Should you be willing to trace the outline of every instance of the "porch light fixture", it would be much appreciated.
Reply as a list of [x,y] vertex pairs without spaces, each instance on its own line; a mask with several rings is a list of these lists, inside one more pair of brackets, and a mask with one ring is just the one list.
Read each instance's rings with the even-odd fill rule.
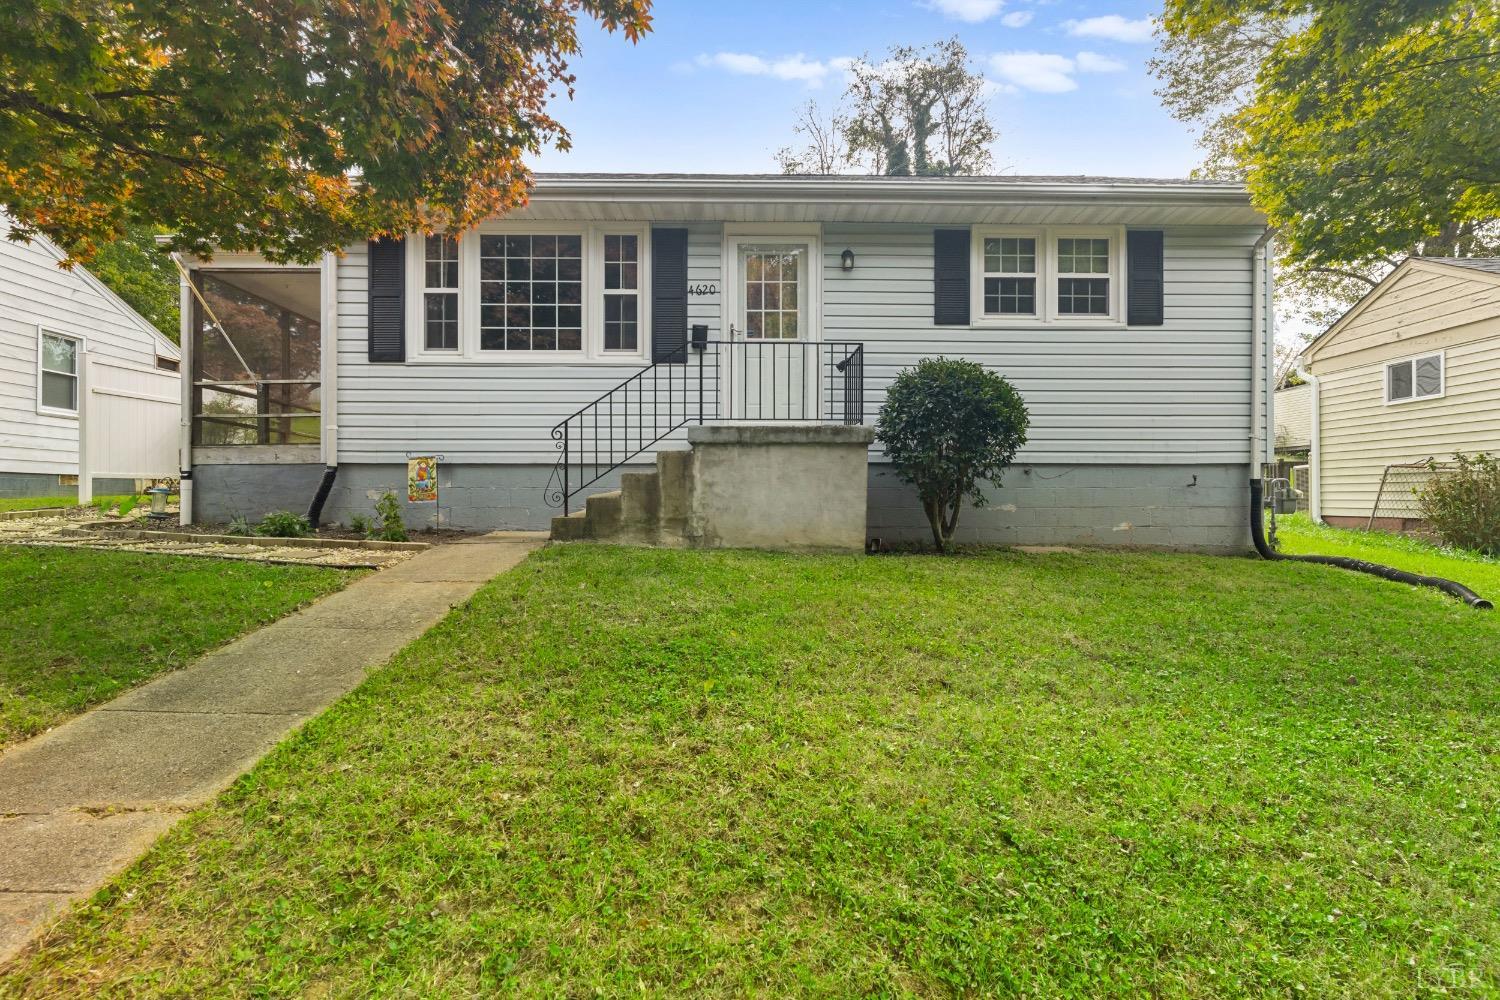
[[854,268],[855,260],[855,256],[852,249],[845,249],[841,255],[841,264],[843,272],[851,272]]

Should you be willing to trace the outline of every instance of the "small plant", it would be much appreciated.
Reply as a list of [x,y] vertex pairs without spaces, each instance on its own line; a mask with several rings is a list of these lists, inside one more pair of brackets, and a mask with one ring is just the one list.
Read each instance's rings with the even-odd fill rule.
[[94,509],[100,513],[105,513],[113,506],[114,500],[112,497],[102,496],[96,496],[91,499],[90,504]]
[[371,518],[363,514],[355,514],[350,517],[349,527],[352,532],[363,537],[368,537],[372,535],[374,528]]
[[225,531],[226,535],[237,536],[250,536],[254,534],[254,529],[245,516],[236,516],[229,523]]
[[999,486],[1001,475],[1025,441],[1030,418],[1021,396],[1007,380],[972,361],[928,357],[893,379],[877,422],[877,433],[900,479],[915,486],[931,528],[936,548],[946,552],[965,499],[980,508],[987,502],[981,486],[986,481]]
[[1417,499],[1424,518],[1447,546],[1473,550],[1492,555],[1500,555],[1500,459],[1482,452],[1471,456],[1456,454],[1453,461],[1456,468],[1441,469],[1436,462],[1429,460],[1429,470],[1432,474],[1426,486],[1417,491]]
[[400,501],[392,492],[385,492],[375,504],[375,512],[379,522],[379,528],[376,535],[380,540],[402,542],[407,541],[408,536],[404,526]]
[[118,514],[122,518],[129,515],[132,510],[140,503],[141,498],[132,495],[119,498],[117,510]]
[[308,522],[303,516],[285,511],[274,511],[269,513],[256,525],[255,533],[268,537],[299,538],[308,535],[311,529]]

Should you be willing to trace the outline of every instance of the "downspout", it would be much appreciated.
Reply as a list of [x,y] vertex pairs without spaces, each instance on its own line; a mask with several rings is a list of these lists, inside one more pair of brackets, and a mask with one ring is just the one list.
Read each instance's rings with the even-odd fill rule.
[[1268,313],[1267,305],[1270,300],[1270,285],[1267,247],[1275,232],[1274,228],[1268,226],[1252,246],[1252,330],[1251,361],[1252,365],[1251,412],[1249,447],[1249,478],[1254,483],[1261,479],[1264,459],[1262,442],[1264,434],[1262,421],[1264,401],[1264,375],[1266,364]]
[[338,338],[337,281],[337,256],[330,252],[324,254],[321,272],[320,401],[322,432],[320,437],[321,453],[325,469],[305,518],[314,531],[320,526],[322,511],[336,479],[338,468],[338,423],[337,382],[338,368],[337,345]]
[[1320,461],[1320,384],[1317,376],[1308,371],[1303,360],[1299,358],[1296,369],[1297,373],[1310,387],[1311,396],[1310,413],[1309,468],[1308,472],[1309,486],[1309,514],[1314,523],[1323,523],[1321,512]]
[[179,365],[181,400],[179,427],[179,521],[181,525],[193,524],[192,437],[193,417],[192,410],[195,364],[192,328],[193,302],[189,284],[190,276],[179,255],[174,253],[172,258],[179,271],[179,304],[180,316],[179,335],[180,361]]

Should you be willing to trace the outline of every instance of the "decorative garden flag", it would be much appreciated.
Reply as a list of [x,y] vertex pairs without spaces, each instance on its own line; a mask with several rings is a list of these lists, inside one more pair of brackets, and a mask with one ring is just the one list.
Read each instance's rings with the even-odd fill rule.
[[438,497],[438,485],[437,480],[438,460],[434,455],[408,458],[408,502],[413,503],[437,502]]

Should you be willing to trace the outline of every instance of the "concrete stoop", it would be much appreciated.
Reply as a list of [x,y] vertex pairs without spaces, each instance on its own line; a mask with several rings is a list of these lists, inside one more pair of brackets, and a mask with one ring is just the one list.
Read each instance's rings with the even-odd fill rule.
[[856,425],[723,423],[688,427],[689,449],[657,452],[655,471],[628,471],[621,475],[621,489],[588,496],[583,509],[552,520],[553,541],[593,541],[666,547],[739,548],[808,551],[863,551],[865,537],[868,481],[867,454],[874,429]]
[[679,450],[658,452],[655,471],[635,471],[622,473],[620,489],[588,496],[583,509],[552,519],[551,538],[555,541],[596,541],[654,546],[681,547],[688,545],[687,527],[690,487],[691,451]]

